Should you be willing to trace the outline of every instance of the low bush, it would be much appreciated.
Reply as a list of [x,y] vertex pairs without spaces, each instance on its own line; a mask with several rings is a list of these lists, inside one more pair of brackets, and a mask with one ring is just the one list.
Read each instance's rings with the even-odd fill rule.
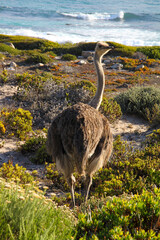
[[37,53],[39,52],[35,53],[31,53],[33,54],[27,58],[26,61],[28,63],[34,64],[33,63],[35,64],[38,63],[43,63],[44,64],[49,63],[52,59],[45,54],[41,53]]
[[28,110],[24,110],[21,108],[11,110],[4,108],[0,111],[1,130],[0,133],[2,134],[6,134],[9,136],[15,136],[23,140],[27,138],[27,134],[31,132],[32,130],[32,118],[31,114]]
[[[121,140],[120,136],[117,136],[114,142],[114,148],[112,157],[112,161],[109,163],[107,167],[102,169],[94,176],[93,181],[93,185],[92,187],[94,195],[99,197],[106,196],[120,195],[125,192],[126,193],[137,193],[142,194],[143,189],[152,190],[153,186],[160,187],[160,172],[159,168],[160,164],[160,156],[159,152],[160,144],[160,130],[158,129],[148,136],[143,150],[138,150],[133,152],[132,149]],[[152,142],[152,144],[149,143]]]
[[154,46],[150,47],[138,47],[137,50],[138,51],[143,53],[150,58],[156,59],[160,59],[160,47],[158,46]]
[[107,201],[106,202],[104,198],[104,203],[102,207],[93,206],[91,200],[90,203],[91,208],[90,213],[80,214],[78,223],[76,227],[76,235],[75,239],[91,240],[92,239],[110,239],[108,240],[117,239],[121,240],[142,239],[148,239],[146,240],[153,239],[158,240],[160,237],[159,229],[160,229],[159,221],[160,215],[159,203],[160,201],[160,190],[156,188],[151,192],[143,191],[141,195],[136,194],[132,197],[118,198],[114,197]]
[[6,52],[12,55],[17,55],[21,53],[21,51],[13,48],[12,47],[7,45],[3,43],[0,43],[0,52]]
[[29,91],[31,89],[36,91],[36,95],[38,90],[38,92],[43,90],[43,86],[45,82],[49,79],[53,79],[53,76],[52,75],[48,75],[48,76],[44,74],[42,75],[30,74],[27,72],[26,72],[22,74],[18,74],[14,75],[17,77],[15,79],[18,83],[18,92],[22,90],[22,89],[26,89],[24,90]]
[[34,178],[27,172],[26,168],[23,167],[18,165],[19,164],[15,164],[15,167],[11,161],[7,162],[9,163],[3,163],[2,167],[0,169],[0,177],[5,178],[3,179],[9,180],[9,179],[13,181],[23,185],[24,187],[24,184],[30,183],[32,184],[34,180]]
[[114,46],[114,50],[112,51],[111,52],[112,55],[117,56],[128,57],[132,57],[135,52],[137,51],[137,47],[129,46],[128,46],[121,44],[113,42],[110,43]]
[[68,61],[75,60],[78,58],[74,55],[70,54],[65,54],[62,56],[62,60]]
[[121,107],[123,113],[137,114],[143,117],[152,123],[159,123],[160,121],[160,90],[159,88],[151,87],[134,87],[123,93],[122,93],[115,97],[115,99],[117,102]]
[[4,181],[1,177],[0,182],[0,239],[9,239],[7,240],[17,239],[21,240],[28,239],[40,239],[51,240],[62,239],[67,240],[72,238],[72,231],[74,227],[75,219],[73,215],[70,210],[64,207],[57,207],[55,203],[49,199],[45,198],[44,196],[38,189],[32,188],[30,186],[25,189],[22,188],[18,185]]
[[2,73],[1,75],[0,73],[0,81],[2,81],[2,83],[6,83],[7,82],[9,77],[8,78],[8,74],[7,70],[3,70]]
[[46,137],[40,136],[36,137],[32,137],[26,141],[23,145],[21,145],[20,149],[23,154],[33,153],[32,154],[33,156],[29,159],[33,162],[37,164],[42,164],[46,162],[50,162],[52,161],[51,157],[47,154],[46,145]]
[[13,44],[17,49],[24,50],[28,50],[39,49],[42,45],[43,44],[48,41],[46,40],[42,40],[38,38],[22,36],[18,36],[6,35],[0,34],[0,42],[2,43],[9,42],[13,43]]
[[101,106],[100,108],[102,112],[107,118],[110,122],[113,122],[118,119],[122,116],[122,114],[120,106],[116,101],[112,99],[108,99],[105,97],[103,97],[103,102],[102,100]]

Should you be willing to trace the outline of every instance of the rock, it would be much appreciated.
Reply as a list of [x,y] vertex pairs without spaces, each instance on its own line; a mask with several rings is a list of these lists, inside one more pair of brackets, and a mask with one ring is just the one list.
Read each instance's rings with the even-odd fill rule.
[[82,56],[85,58],[89,58],[87,57],[91,56],[93,57],[94,55],[94,51],[82,51]]
[[146,66],[142,64],[138,65],[135,69],[136,70],[142,69]]
[[13,71],[17,70],[13,67],[9,67],[5,69],[8,71]]
[[85,60],[81,60],[77,62],[77,64],[82,65],[86,64],[86,61]]
[[111,58],[108,58],[103,61],[105,65],[106,64],[107,65],[112,63],[113,62]]
[[93,62],[94,60],[93,56],[88,56],[87,59],[88,62]]
[[10,65],[11,68],[15,68],[16,69],[17,68],[17,64],[15,62],[11,62]]
[[113,65],[110,67],[113,69],[121,70],[123,68],[123,64],[117,63]]
[[55,56],[54,59],[59,60],[61,60],[62,57],[60,56]]
[[42,67],[46,66],[42,63],[38,63],[37,65],[36,63],[36,67]]
[[8,42],[4,43],[4,44],[9,46],[15,49],[15,47],[12,43]]

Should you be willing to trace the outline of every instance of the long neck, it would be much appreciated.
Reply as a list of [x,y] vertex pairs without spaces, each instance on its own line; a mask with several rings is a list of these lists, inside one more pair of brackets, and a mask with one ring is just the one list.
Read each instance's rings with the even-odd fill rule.
[[101,63],[102,55],[100,58],[99,56],[95,54],[94,61],[97,73],[98,78],[97,89],[96,93],[92,100],[89,102],[89,106],[90,105],[94,108],[98,110],[101,104],[103,96],[105,84],[105,78],[103,68]]

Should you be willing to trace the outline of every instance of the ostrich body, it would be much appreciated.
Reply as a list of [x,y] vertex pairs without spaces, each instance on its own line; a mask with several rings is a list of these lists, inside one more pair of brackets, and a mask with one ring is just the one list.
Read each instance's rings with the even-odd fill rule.
[[107,118],[98,111],[102,100],[104,90],[105,82],[104,72],[102,67],[101,60],[104,54],[108,52],[112,48],[107,44],[102,42],[98,42],[95,49],[95,55],[94,60],[97,72],[98,78],[98,85],[97,90],[95,95],[89,104],[78,103],[68,108],[58,115],[54,119],[48,131],[47,146],[48,152],[56,163],[57,169],[63,173],[70,187],[73,205],[75,206],[74,189],[75,178],[74,178],[73,173],[76,169],[80,175],[85,175],[85,200],[87,201],[88,196],[91,184],[92,184],[92,176],[97,170],[105,165],[110,156],[112,151],[113,139],[112,135]]

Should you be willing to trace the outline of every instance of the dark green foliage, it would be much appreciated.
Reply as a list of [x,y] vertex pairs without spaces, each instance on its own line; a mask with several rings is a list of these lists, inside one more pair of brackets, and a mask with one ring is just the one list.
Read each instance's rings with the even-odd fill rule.
[[32,55],[27,58],[26,62],[28,63],[32,63],[36,64],[37,63],[41,63],[45,64],[51,61],[51,58],[44,54],[40,53],[36,52],[38,53],[32,53]]
[[22,189],[19,185],[8,183],[1,180],[0,183],[0,239],[5,240],[30,240],[38,240],[42,239],[47,240],[52,240],[61,239],[66,240],[71,239],[72,233],[74,226],[75,218],[71,212],[67,209],[62,207],[58,208],[52,201],[45,198],[44,195],[39,193],[37,188],[37,192],[30,187],[26,187],[26,190]]
[[0,34],[0,42],[3,43],[8,42],[13,43],[13,44],[17,49],[24,50],[29,50],[38,49],[42,47],[46,42],[49,42],[46,40],[32,37],[20,36],[12,36],[4,35]]
[[42,47],[45,40],[39,40],[32,38],[34,39],[28,39],[28,41],[17,41],[13,42],[16,48],[22,50],[29,50],[40,49]]
[[137,47],[128,46],[121,44],[113,42],[110,43],[115,47],[113,51],[112,52],[111,51],[112,55],[117,56],[128,57],[132,57],[135,52],[137,51]]
[[75,60],[78,58],[74,55],[70,54],[65,54],[62,56],[62,60],[68,61]]
[[103,97],[103,100],[101,106],[102,113],[107,117],[110,122],[113,122],[121,117],[122,114],[120,106],[116,101],[112,99],[108,99],[105,97]]
[[47,154],[46,147],[46,137],[40,136],[38,137],[33,137],[27,140],[21,147],[21,149],[20,149],[23,154],[31,153],[35,155],[30,158],[31,161],[37,164],[42,164],[46,162],[50,162],[52,161],[51,157]]
[[61,44],[49,42],[45,44],[43,48],[43,51],[47,52],[48,51],[52,51],[58,55],[65,54],[70,54],[74,55],[79,56],[81,55],[82,51],[89,50],[87,51],[94,50],[96,43],[85,43],[81,42],[83,43],[73,44],[69,43]]
[[[134,152],[122,141],[118,135],[114,142],[114,149],[113,153],[112,160],[107,167],[102,169],[95,175],[93,183],[93,189],[94,195],[99,196],[107,196],[120,195],[125,192],[126,193],[137,193],[141,194],[143,189],[151,190],[153,186],[160,187],[160,173],[159,169],[160,163],[160,151],[159,153],[160,145],[160,139],[159,135],[160,131],[158,130],[153,132],[153,134],[149,136],[146,144],[144,150],[138,150]],[[152,146],[150,143],[151,140]]]
[[21,147],[21,149],[20,149],[23,154],[36,152],[41,146],[46,144],[46,138],[42,136],[37,136],[39,137],[33,137],[27,140]]
[[2,43],[0,43],[0,52],[7,52],[12,55],[17,55],[21,53],[19,50],[12,48],[12,47]]
[[156,59],[160,59],[160,47],[158,46],[153,46],[151,47],[139,47],[138,46],[137,51],[139,51],[143,53],[150,58]]
[[[0,43],[10,42],[13,43],[16,48],[20,50],[31,50],[38,49],[42,52],[46,52],[51,51],[58,55],[65,54],[69,53],[77,56],[81,55],[82,51],[93,51],[95,48],[96,42],[88,42],[90,43],[83,42],[76,44],[69,43],[61,44],[60,44],[56,42],[52,42],[47,40],[30,37],[20,36],[10,36],[0,34]],[[119,55],[121,56],[132,57],[135,52],[138,51],[143,53],[150,58],[160,59],[160,48],[159,46],[147,47],[139,47],[125,46],[125,45],[113,42],[109,43],[115,47],[114,51],[108,53],[115,56]],[[8,52],[12,50],[12,54],[18,54],[21,52],[20,51],[17,53],[18,50],[14,50],[14,49],[10,50],[10,46]]]
[[79,43],[74,46],[73,46],[68,49],[68,53],[76,55],[76,56],[80,56],[82,53],[82,51],[93,51],[95,48],[96,44],[95,42],[85,43],[81,42],[83,43]]
[[28,91],[31,89],[31,88],[36,90],[36,92],[39,91],[41,91],[43,88],[44,83],[49,79],[47,78],[51,78],[53,76],[38,75],[32,74],[28,74],[30,73],[26,72],[22,74],[16,74],[16,79],[18,82],[18,87],[19,85],[18,92],[19,90],[19,89],[23,88]]
[[152,123],[158,123],[160,120],[160,90],[159,88],[151,87],[134,87],[136,88],[132,88],[127,91],[116,96],[115,99],[120,106],[121,106],[122,112],[126,113],[137,114],[143,117]]
[[11,180],[19,183],[22,184],[32,183],[34,179],[26,170],[27,169],[17,164],[14,166],[12,162],[10,161],[7,163],[3,163],[2,167],[0,169],[0,177],[2,177],[8,180],[9,179],[13,179]]
[[105,202],[101,208],[96,206],[92,206],[93,208],[89,214],[79,214],[79,221],[76,227],[76,235],[75,239],[89,240],[94,239],[106,239],[110,240],[114,239],[123,240],[135,240],[137,239],[142,240],[146,239],[147,240],[151,239],[158,240],[160,236],[158,224],[160,211],[159,207],[160,199],[160,190],[156,189],[152,192],[142,191],[142,195],[136,195],[132,197],[118,198],[114,198]]

